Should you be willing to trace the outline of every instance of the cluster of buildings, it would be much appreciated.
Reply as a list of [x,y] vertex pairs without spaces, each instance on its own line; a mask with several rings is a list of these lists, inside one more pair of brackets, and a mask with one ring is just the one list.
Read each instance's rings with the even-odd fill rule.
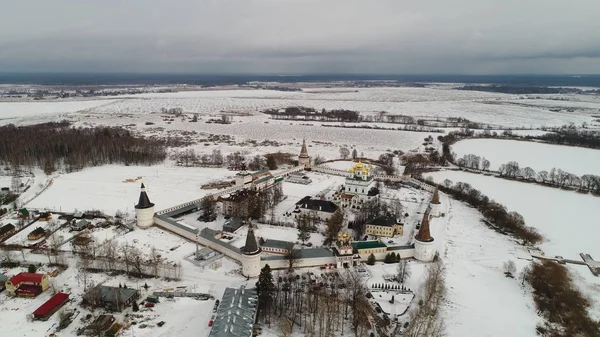
[[[360,241],[351,241],[347,234],[342,234],[331,247],[306,247],[296,248],[294,242],[268,239],[261,245],[257,242],[252,224],[241,220],[229,219],[223,229],[233,232],[247,223],[248,229],[244,247],[238,249],[222,238],[225,232],[205,228],[201,230],[175,221],[174,217],[199,208],[192,202],[160,212],[154,217],[154,204],[150,202],[143,184],[136,210],[138,226],[142,228],[151,227],[155,221],[159,226],[175,233],[188,238],[241,263],[242,267],[242,274],[248,277],[257,277],[262,269],[267,263],[273,269],[289,267],[289,262],[286,256],[291,249],[296,257],[294,267],[334,266],[339,268],[348,267],[367,260],[372,253],[377,260],[383,260],[387,254],[394,253],[403,258],[413,258],[425,262],[433,261],[436,250],[430,231],[429,218],[440,216],[440,203],[437,187],[435,190],[429,206],[423,217],[417,233],[408,245],[386,244],[380,240]],[[329,219],[338,209],[347,207],[358,209],[365,203],[379,198],[379,192],[374,181],[371,166],[358,162],[350,168],[343,187],[334,194],[333,200],[315,199],[309,196],[303,198],[296,203],[294,217],[309,213],[323,221]],[[241,210],[248,209],[247,205],[261,188],[271,186],[284,178],[275,177],[265,170],[252,173],[241,171],[236,177],[236,189],[228,191],[228,195],[217,198],[222,202],[223,214],[243,219],[248,217]],[[381,237],[391,237],[404,233],[404,225],[393,216],[387,215],[370,220],[366,226],[366,234]],[[304,141],[298,158],[299,169],[310,168],[310,158]]]

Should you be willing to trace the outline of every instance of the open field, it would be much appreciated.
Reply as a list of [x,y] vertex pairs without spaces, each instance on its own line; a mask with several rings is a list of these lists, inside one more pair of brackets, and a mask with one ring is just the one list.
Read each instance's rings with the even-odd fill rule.
[[560,169],[579,176],[586,174],[600,175],[600,150],[585,148],[523,141],[492,139],[469,139],[457,142],[452,147],[452,151],[456,152],[458,158],[468,154],[473,154],[487,158],[491,162],[490,169],[497,170],[499,166],[510,161],[514,161],[518,162],[521,168],[528,166],[537,171],[545,170],[548,171],[553,168]]
[[[600,259],[600,246],[597,239],[599,231],[596,214],[590,210],[597,209],[600,201],[597,197],[538,185],[506,180],[482,175],[453,171],[440,171],[426,174],[433,177],[438,183],[448,179],[454,182],[464,182],[468,183],[489,197],[506,206],[508,210],[519,212],[524,218],[527,225],[536,228],[546,239],[540,246],[548,256],[562,256],[569,259],[580,260],[579,253],[587,253],[596,259]],[[569,269],[583,291],[594,299],[593,315],[600,318],[600,296],[597,291],[600,287],[600,278],[594,277],[586,267],[568,265]]]
[[507,278],[503,273],[502,263],[510,259],[516,263],[518,272],[529,262],[517,259],[513,251],[519,246],[508,238],[499,234],[488,228],[481,222],[481,215],[472,208],[450,199],[450,212],[447,233],[447,243],[441,254],[444,258],[446,271],[447,301],[444,309],[446,319],[448,336],[535,336],[535,326],[538,320],[531,294],[523,290],[518,279]]

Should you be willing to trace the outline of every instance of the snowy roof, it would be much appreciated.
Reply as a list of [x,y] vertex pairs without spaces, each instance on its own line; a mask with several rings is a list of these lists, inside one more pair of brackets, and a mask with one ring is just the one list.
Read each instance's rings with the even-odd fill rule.
[[[129,288],[118,288],[120,287],[105,286],[101,285],[96,288],[94,288],[90,291],[99,291],[99,296],[102,302],[110,303],[117,302],[123,303],[128,301],[132,297],[138,293],[138,290]],[[118,298],[116,297],[118,293]]]
[[338,209],[337,205],[330,201],[316,199],[312,199],[310,196],[306,196],[296,203],[299,207],[312,210],[333,213]]
[[213,325],[209,337],[248,337],[252,336],[252,330],[257,308],[258,297],[255,289],[245,289],[245,286],[238,289],[232,288],[226,288],[218,309],[216,318]]
[[[325,248],[307,248],[303,249],[294,249],[294,252],[298,252],[298,259],[309,259],[314,258],[333,257],[334,255],[333,251],[329,249]],[[261,257],[261,260],[268,261],[279,260],[283,260],[287,258],[285,255],[269,255]]]
[[85,227],[90,224],[90,222],[84,219],[83,219],[76,222],[73,227],[76,228],[81,228]]
[[371,220],[367,223],[367,225],[380,226],[391,227],[397,224],[397,220],[393,217],[384,215]]
[[234,252],[240,253],[240,249],[228,243],[215,238],[215,236],[219,234],[219,232],[215,230],[206,227],[200,231],[199,235],[204,238],[210,241],[218,244]]
[[289,241],[278,240],[272,239],[267,239],[262,246],[263,247],[273,248],[286,249],[291,245],[293,248],[294,243]]

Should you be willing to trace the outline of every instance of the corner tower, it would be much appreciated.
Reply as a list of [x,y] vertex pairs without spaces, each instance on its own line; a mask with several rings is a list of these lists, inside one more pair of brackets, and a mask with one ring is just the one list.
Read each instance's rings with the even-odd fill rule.
[[260,269],[261,254],[262,250],[258,245],[254,234],[254,230],[250,222],[248,226],[248,231],[245,244],[240,250],[241,252],[242,274],[249,278],[254,277],[258,277],[260,273]]
[[137,205],[135,205],[136,214],[137,226],[141,228],[148,228],[153,225],[154,213],[154,204],[150,202],[146,190],[145,186],[142,182],[141,186],[141,190],[139,200]]
[[429,214],[429,210],[427,210],[424,215],[421,224],[419,231],[415,238],[415,254],[414,256],[416,260],[424,262],[429,262],[433,261],[436,252],[434,244],[434,238],[430,235]]
[[440,217],[441,215],[440,208],[441,204],[439,198],[439,189],[437,185],[436,185],[431,202],[430,201],[431,211],[431,216],[436,217]]
[[310,167],[310,157],[308,154],[307,148],[306,146],[305,139],[303,139],[303,143],[301,149],[300,156],[299,154],[298,160],[299,166],[301,166],[305,168],[306,169]]

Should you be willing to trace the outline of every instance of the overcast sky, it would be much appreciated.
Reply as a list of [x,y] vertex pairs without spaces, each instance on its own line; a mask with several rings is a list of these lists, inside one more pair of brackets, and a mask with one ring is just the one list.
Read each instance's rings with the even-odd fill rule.
[[600,74],[600,0],[329,0],[12,0],[6,0],[0,5],[0,71],[101,72],[288,73],[475,74]]

